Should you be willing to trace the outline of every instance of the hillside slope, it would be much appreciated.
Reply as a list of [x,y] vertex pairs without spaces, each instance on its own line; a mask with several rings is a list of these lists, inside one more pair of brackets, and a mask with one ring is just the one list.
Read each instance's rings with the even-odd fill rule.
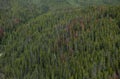
[[3,54],[0,58],[0,71],[5,75],[5,79],[106,79],[115,77],[119,77],[120,73],[120,66],[119,68],[120,63],[119,58],[120,60],[120,6],[116,6],[112,7],[100,6],[102,7],[89,7],[83,10],[84,9],[77,8],[71,9],[66,9],[62,11],[52,12],[51,11],[30,20],[30,21],[16,27],[11,33],[7,33],[6,37],[3,38],[0,51]]

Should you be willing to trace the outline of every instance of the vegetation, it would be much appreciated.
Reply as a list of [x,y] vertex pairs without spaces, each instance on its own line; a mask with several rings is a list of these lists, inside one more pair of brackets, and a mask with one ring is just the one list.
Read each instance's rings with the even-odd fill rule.
[[[0,79],[120,79],[120,6],[108,5],[109,3],[107,5],[85,6],[79,6],[79,4],[84,4],[77,0],[51,0],[53,1],[47,0],[36,0],[33,2],[27,2],[27,0],[21,1],[23,0],[8,0],[10,1],[4,0],[7,2],[6,5],[9,8],[2,7],[0,10]],[[102,5],[108,3],[103,0],[99,1],[99,0],[92,1],[101,2]],[[115,4],[119,2],[118,0],[115,0]],[[57,5],[60,4],[64,3],[63,6]],[[88,0],[85,1],[90,3],[90,1]]]

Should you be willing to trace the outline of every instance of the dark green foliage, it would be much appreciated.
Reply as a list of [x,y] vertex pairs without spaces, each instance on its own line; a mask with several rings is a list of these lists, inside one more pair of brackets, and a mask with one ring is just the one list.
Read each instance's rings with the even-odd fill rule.
[[[27,5],[27,8],[16,6],[15,8],[14,6],[9,10],[1,10],[0,19],[0,26],[5,29],[4,36],[0,44],[0,74],[3,74],[5,77],[5,79],[110,79],[114,77],[118,77],[120,74],[120,18],[120,6],[100,6],[88,7],[83,9],[79,8],[65,8],[51,9],[50,5],[43,5],[39,7],[33,5],[36,3]],[[63,0],[57,0],[55,2],[63,3]],[[21,6],[22,4],[26,7],[21,0]],[[9,12],[4,14],[5,11]],[[45,2],[50,2],[49,0]],[[19,7],[19,9],[16,8]]]

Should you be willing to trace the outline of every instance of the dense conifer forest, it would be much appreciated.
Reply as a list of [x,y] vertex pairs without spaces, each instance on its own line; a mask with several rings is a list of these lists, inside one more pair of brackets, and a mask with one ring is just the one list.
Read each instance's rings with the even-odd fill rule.
[[120,79],[120,0],[0,0],[0,79]]

